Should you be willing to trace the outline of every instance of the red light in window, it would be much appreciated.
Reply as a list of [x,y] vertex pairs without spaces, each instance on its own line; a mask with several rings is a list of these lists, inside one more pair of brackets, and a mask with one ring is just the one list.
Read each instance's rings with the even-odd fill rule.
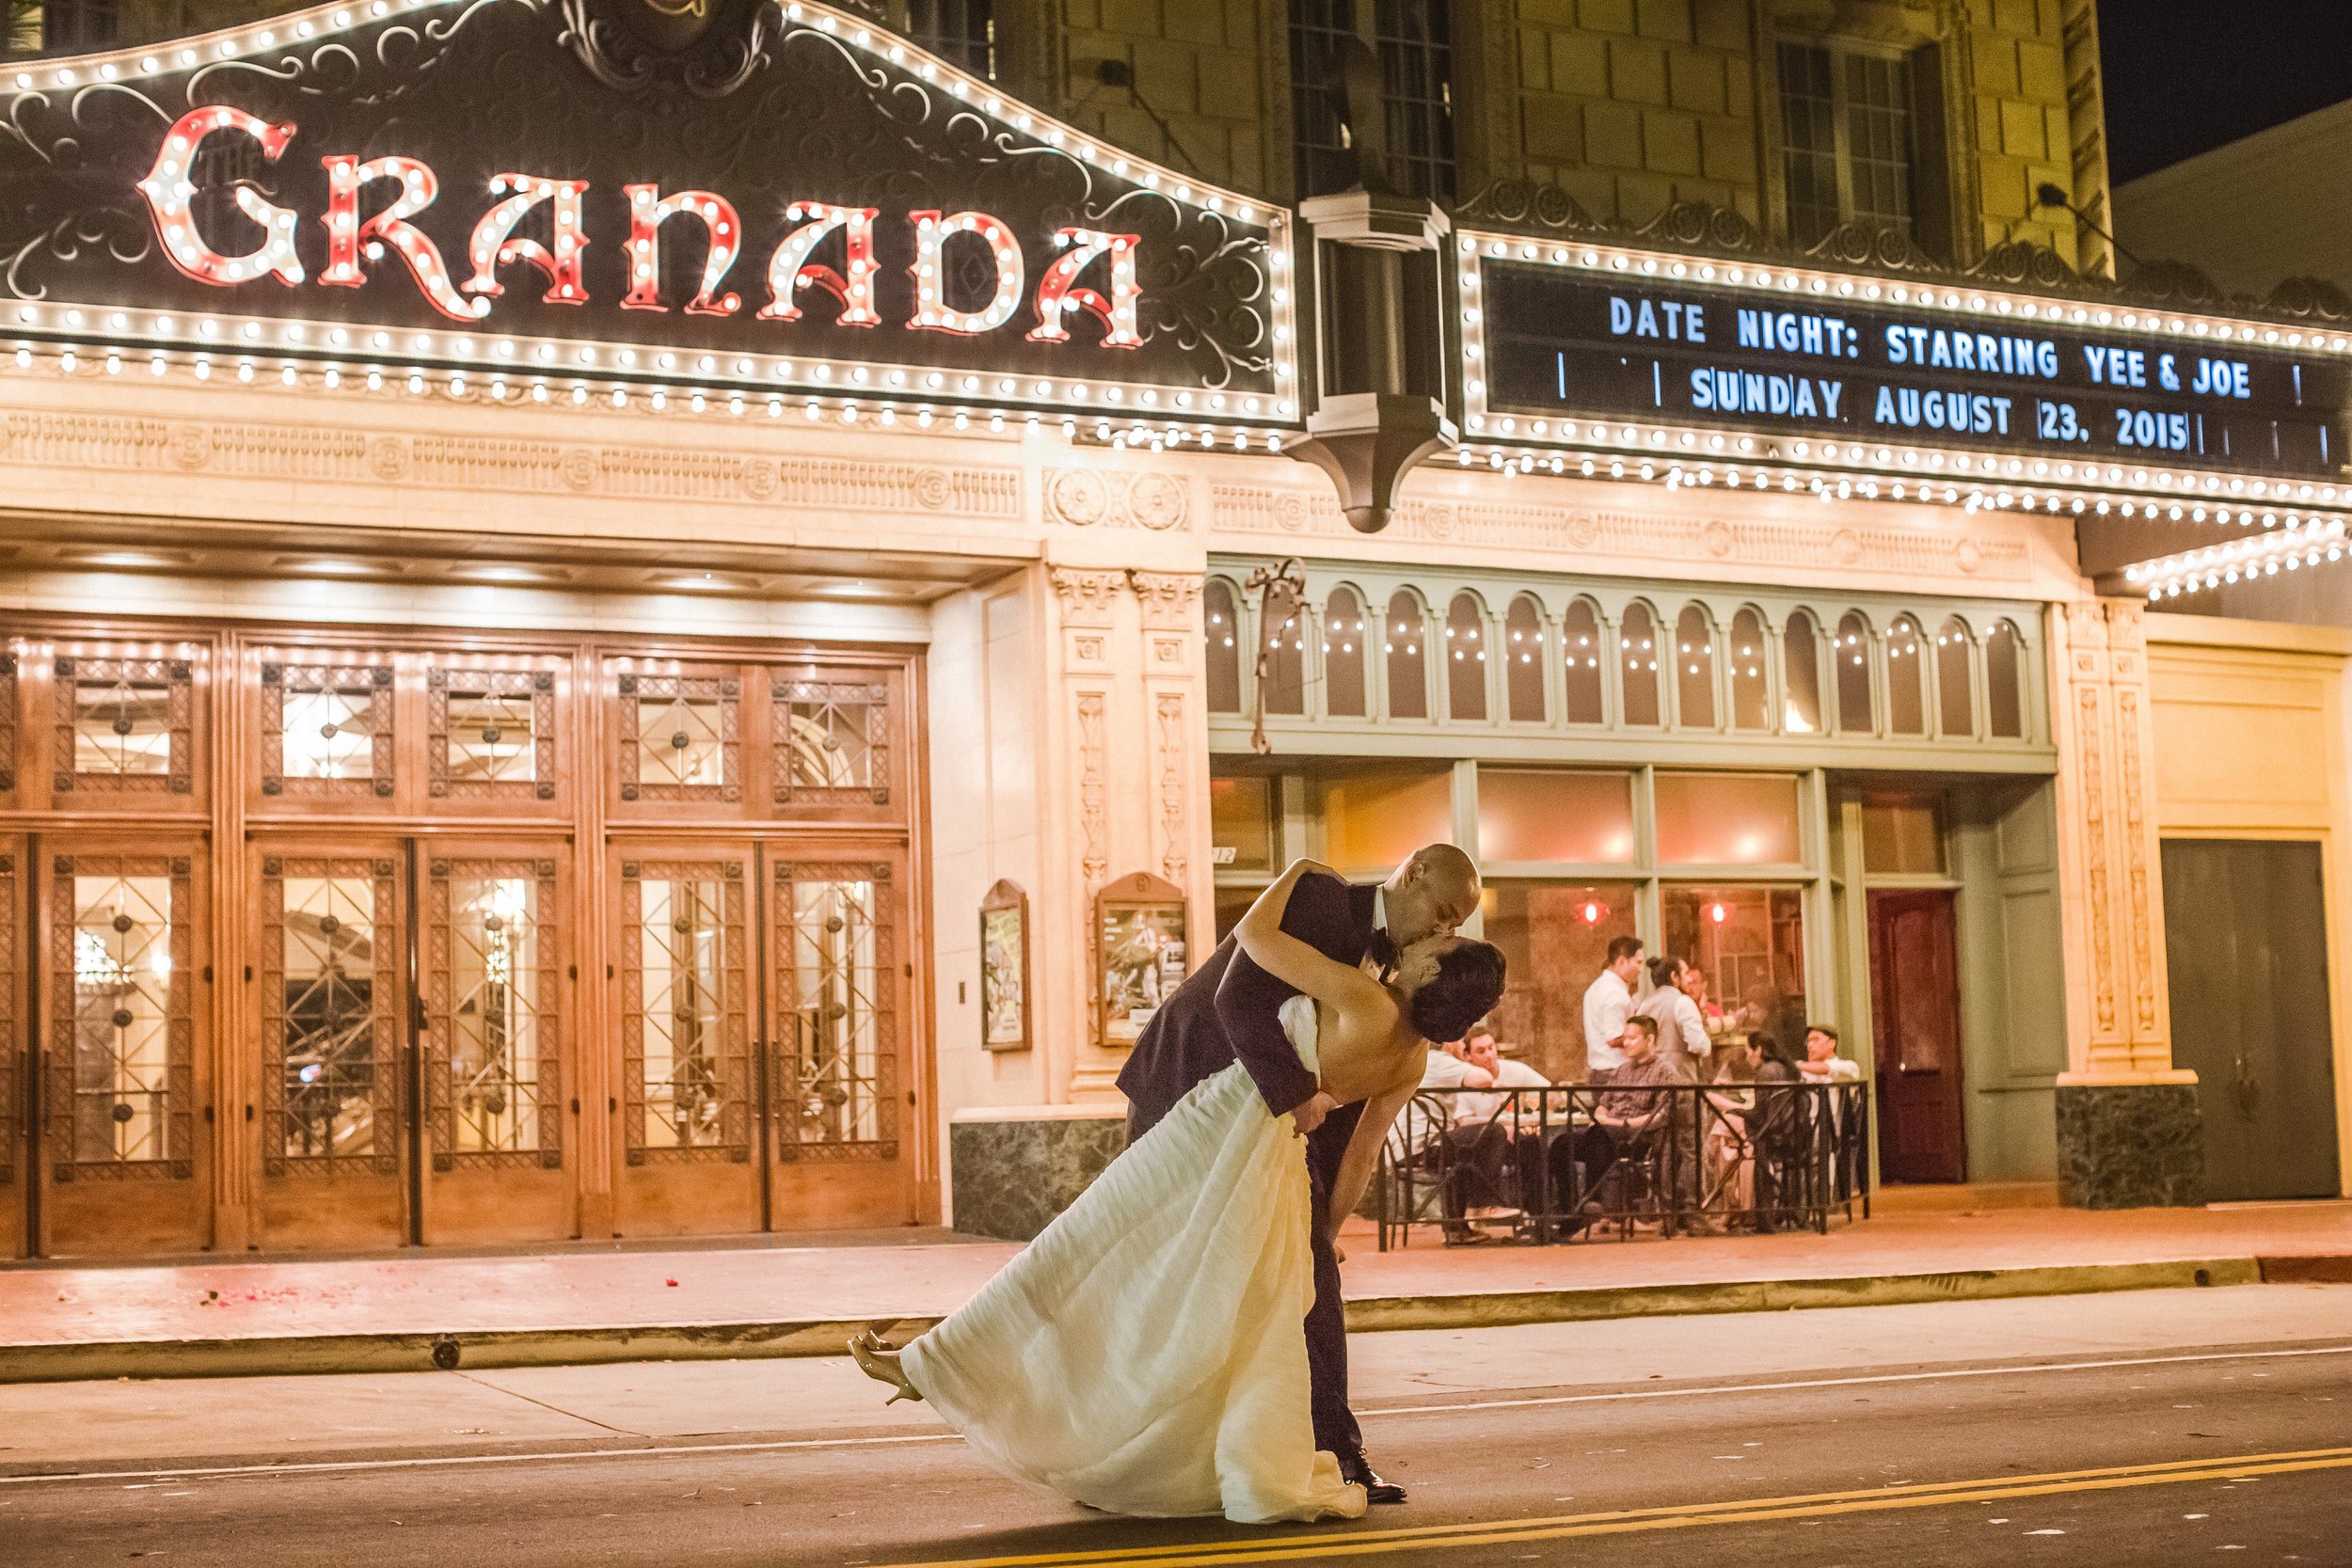
[[1727,922],[1730,912],[1727,905],[1720,900],[1709,905],[1708,912],[1709,920],[1719,926]]
[[1588,899],[1579,906],[1579,916],[1588,927],[1596,927],[1607,918],[1610,912],[1609,906],[1595,899]]

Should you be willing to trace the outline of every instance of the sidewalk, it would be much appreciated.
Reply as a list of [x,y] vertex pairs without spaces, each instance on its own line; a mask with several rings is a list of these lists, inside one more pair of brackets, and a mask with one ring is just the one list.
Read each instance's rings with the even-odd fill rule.
[[[835,1354],[849,1332],[872,1322],[912,1334],[953,1309],[1019,1249],[1011,1243],[967,1241],[932,1231],[869,1245],[760,1245],[621,1251],[605,1248],[464,1257],[422,1253],[358,1259],[202,1260],[175,1265],[0,1267],[0,1381],[409,1370]],[[1381,1255],[1367,1229],[1347,1239],[1350,1327],[1360,1331],[2035,1295],[2312,1278],[2352,1279],[2352,1203],[2313,1203],[2191,1211],[2019,1210],[1975,1213],[1891,1215],[1816,1234],[1446,1249],[1434,1244]]]

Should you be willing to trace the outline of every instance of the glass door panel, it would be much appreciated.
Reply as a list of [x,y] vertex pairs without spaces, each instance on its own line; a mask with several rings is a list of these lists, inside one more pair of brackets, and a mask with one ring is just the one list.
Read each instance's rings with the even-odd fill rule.
[[125,850],[118,840],[95,854],[71,835],[42,840],[41,919],[44,923],[42,1067],[19,1080],[18,1093],[40,1096],[39,1208],[44,1253],[55,1256],[195,1249],[210,1237],[209,1184],[200,1178],[196,926],[201,907],[199,864],[191,846]]
[[354,850],[266,852],[262,856],[257,927],[263,1225],[270,1246],[396,1244],[407,1232],[402,1176],[406,975],[403,961],[402,845],[389,842]]
[[752,899],[747,854],[729,848],[631,847],[616,851],[618,1000],[621,1051],[619,1227],[624,1234],[740,1231],[759,1228],[762,1216],[754,1157],[758,1089],[754,1078],[751,944]]
[[564,1238],[576,1232],[572,1191],[564,1176],[566,1095],[571,1093],[557,846],[429,846],[422,905],[423,1051],[430,1157],[425,1181],[423,1229],[428,1242]]
[[799,845],[768,850],[766,927],[771,967],[769,990],[774,1155],[771,1224],[777,1229],[908,1223],[914,1217],[912,1164],[900,1135],[910,1111],[903,863],[894,854],[813,858]]

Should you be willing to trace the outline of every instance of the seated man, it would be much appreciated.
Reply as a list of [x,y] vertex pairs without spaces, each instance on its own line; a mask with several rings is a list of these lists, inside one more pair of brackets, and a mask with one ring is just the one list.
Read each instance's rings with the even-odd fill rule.
[[[1507,1090],[1549,1087],[1550,1082],[1526,1063],[1502,1057],[1491,1027],[1482,1022],[1467,1032],[1463,1043],[1467,1067],[1486,1076],[1494,1090],[1454,1095],[1454,1125],[1448,1131],[1452,1159],[1445,1189],[1446,1214],[1450,1221],[1516,1219],[1521,1209],[1506,1202],[1502,1175],[1504,1156],[1521,1136],[1534,1137],[1540,1119],[1532,1103]],[[1457,1239],[1468,1240],[1467,1227]]]
[[[1674,1097],[1668,1090],[1679,1082],[1676,1070],[1659,1054],[1656,1020],[1637,1014],[1628,1019],[1620,1045],[1627,1061],[1596,1099],[1592,1124],[1554,1147],[1553,1176],[1563,1212],[1574,1210],[1566,1228],[1573,1234],[1602,1213],[1601,1206],[1591,1197],[1612,1167],[1628,1155],[1646,1154],[1660,1132],[1673,1127]],[[1581,1186],[1574,1185],[1576,1165],[1583,1169]],[[1584,1201],[1572,1206],[1567,1199],[1581,1194]]]
[[1859,1064],[1838,1054],[1839,1036],[1834,1027],[1819,1024],[1808,1024],[1804,1038],[1806,1058],[1796,1065],[1805,1083],[1858,1082],[1862,1075]]
[[[1387,1158],[1392,1166],[1414,1161],[1425,1165],[1443,1164],[1448,1152],[1442,1135],[1452,1128],[1458,1095],[1441,1093],[1422,1096],[1408,1103],[1391,1126],[1386,1140]],[[1443,1042],[1428,1053],[1419,1086],[1420,1090],[1487,1090],[1494,1085],[1492,1073],[1469,1062],[1465,1041]]]

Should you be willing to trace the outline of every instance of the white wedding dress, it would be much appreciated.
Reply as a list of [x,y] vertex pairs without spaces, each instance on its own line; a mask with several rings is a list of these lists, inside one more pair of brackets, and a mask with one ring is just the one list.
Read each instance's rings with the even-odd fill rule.
[[[1247,1523],[1360,1516],[1367,1506],[1364,1488],[1343,1481],[1334,1456],[1314,1447],[1303,1320],[1312,1300],[1310,1175],[1289,1116],[1273,1116],[1238,1062],[1202,1081],[963,1307],[904,1348],[900,1367],[932,1408],[1000,1470],[1100,1510],[1142,1516],[1214,1515]],[[1306,1067],[1315,1069],[1313,1005],[1299,996],[1282,1007],[1282,1022]]]

